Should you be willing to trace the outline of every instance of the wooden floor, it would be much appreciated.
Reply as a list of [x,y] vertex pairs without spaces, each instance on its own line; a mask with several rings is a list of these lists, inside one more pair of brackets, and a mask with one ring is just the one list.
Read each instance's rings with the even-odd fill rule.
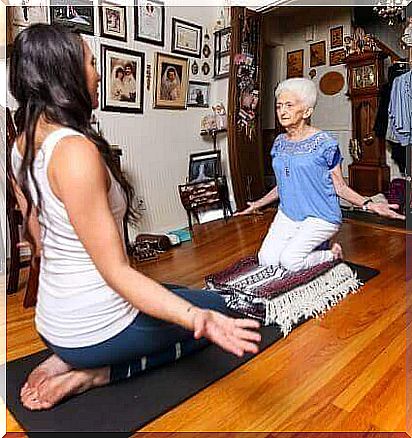
[[[411,360],[406,364],[406,346],[411,347],[411,318],[405,317],[412,309],[412,294],[405,295],[405,256],[406,238],[412,237],[401,230],[393,230],[358,222],[346,221],[337,239],[342,243],[347,260],[380,269],[381,274],[366,284],[358,294],[350,296],[320,320],[309,321],[238,369],[145,427],[142,431],[150,432],[159,431],[249,431],[272,432],[291,431],[297,432],[312,431],[411,431],[412,412],[406,413],[406,374],[410,382],[412,377]],[[185,244],[163,255],[160,262],[147,262],[138,266],[145,273],[160,281],[201,287],[205,275],[225,267],[236,260],[256,251],[273,214],[267,211],[263,216],[243,217],[196,227],[193,242]],[[40,350],[44,347],[33,327],[33,311],[22,309],[22,292],[7,298],[7,358],[11,360]],[[11,432],[23,430],[8,412],[6,429]]]

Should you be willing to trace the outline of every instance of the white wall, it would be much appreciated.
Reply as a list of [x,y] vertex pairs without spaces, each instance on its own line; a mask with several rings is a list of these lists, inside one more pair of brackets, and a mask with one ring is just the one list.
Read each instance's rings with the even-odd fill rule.
[[[211,149],[213,147],[211,141],[199,135],[201,118],[212,110],[209,108],[189,108],[185,110],[175,110],[153,109],[154,76],[150,92],[145,89],[143,114],[132,115],[99,111],[97,115],[105,136],[111,143],[120,145],[123,151],[122,166],[129,175],[139,197],[143,198],[147,209],[143,211],[140,231],[166,231],[187,225],[186,213],[181,204],[178,193],[178,184],[184,183],[188,174],[189,153]],[[217,16],[217,8],[213,7],[166,7],[165,28],[165,44],[163,48],[135,41],[129,37],[129,42],[123,44],[102,38],[99,43],[114,45],[144,52],[147,64],[151,64],[153,77],[155,67],[154,63],[155,51],[170,52],[171,46],[171,27],[172,17],[180,18],[203,26],[203,35],[207,27],[210,37],[211,55],[207,60],[212,70],[207,77],[203,75],[200,68],[206,59],[196,59],[199,66],[199,74],[193,76],[190,71],[189,80],[211,81],[211,100],[213,104],[220,100],[226,101],[226,89],[219,90],[219,81],[213,81],[213,32],[212,28]],[[133,8],[128,7],[129,33],[133,28]]]
[[[332,70],[342,73],[345,78],[344,88],[337,94],[333,96],[327,96],[319,91],[318,105],[312,118],[313,125],[319,128],[331,132],[339,141],[344,160],[343,168],[344,176],[348,175],[347,167],[351,162],[348,145],[351,134],[351,104],[345,94],[347,90],[346,77],[346,69],[344,65],[330,67],[328,55],[330,50],[329,29],[340,25],[344,25],[344,35],[350,34],[351,12],[350,8],[295,8],[280,11],[281,16],[268,17],[265,23],[264,36],[266,44],[273,46],[270,55],[269,67],[274,72],[269,84],[265,84],[267,88],[265,94],[266,98],[264,120],[264,128],[274,128],[275,120],[273,115],[274,101],[274,89],[277,83],[286,78],[286,62],[287,52],[304,48],[304,77],[309,77],[308,73],[310,69],[310,43],[326,40],[326,65],[316,67],[317,74],[313,81],[318,85],[320,80],[325,73]],[[314,41],[305,41],[306,26],[314,25]]]
[[[155,68],[154,61],[156,52],[171,53],[171,32],[172,16],[203,26],[203,36],[207,28],[210,37],[209,44],[212,50],[209,58],[196,59],[199,66],[199,74],[193,76],[190,71],[189,80],[206,81],[211,83],[211,103],[223,102],[227,109],[227,79],[213,81],[213,27],[218,16],[219,8],[212,6],[174,6],[165,8],[165,46],[161,47],[134,41],[134,7],[127,7],[128,27],[128,43],[98,37],[86,37],[97,57],[100,67],[100,48],[102,44],[145,52],[145,63],[151,65],[152,76],[150,92],[146,88],[146,66],[144,77],[144,114],[133,114],[99,111],[95,111],[104,135],[111,144],[119,145],[123,151],[122,164],[136,190],[137,195],[145,200],[146,210],[143,211],[139,231],[150,232],[160,232],[187,226],[187,218],[178,196],[178,185],[186,182],[190,153],[212,149],[213,145],[211,139],[200,136],[200,122],[202,117],[213,110],[209,108],[189,108],[185,110],[153,109],[154,74]],[[227,157],[227,143],[225,135],[218,134],[218,147],[222,150],[223,166],[229,176]],[[203,75],[200,68],[205,60],[212,68],[207,76]],[[97,14],[95,13],[95,28],[99,27]],[[132,238],[136,230],[131,230]],[[230,194],[232,191],[229,177]],[[13,106],[10,99],[8,105]],[[196,58],[190,58],[190,62]]]

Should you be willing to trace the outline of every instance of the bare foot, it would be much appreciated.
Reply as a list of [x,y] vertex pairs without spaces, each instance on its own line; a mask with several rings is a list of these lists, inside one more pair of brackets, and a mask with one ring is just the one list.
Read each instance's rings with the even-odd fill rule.
[[36,389],[42,383],[48,378],[57,375],[70,371],[72,367],[59,358],[57,355],[53,354],[33,370],[30,374],[25,383],[21,389],[21,396],[30,389],[32,391]]
[[343,251],[341,245],[338,243],[334,243],[331,249],[331,252],[332,250],[334,260],[341,259],[343,259]]
[[108,384],[110,379],[110,367],[80,370],[73,370],[47,378],[35,389],[28,388],[21,396],[21,402],[27,409],[34,410],[40,410],[49,409],[62,400],[70,396],[82,393],[94,387],[101,386]]

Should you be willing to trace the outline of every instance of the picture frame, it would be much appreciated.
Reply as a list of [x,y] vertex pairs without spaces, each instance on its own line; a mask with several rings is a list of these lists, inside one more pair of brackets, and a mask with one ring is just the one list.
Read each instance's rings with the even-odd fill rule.
[[326,45],[325,41],[322,41],[310,44],[310,67],[316,67],[324,65],[326,65]]
[[303,77],[304,65],[304,49],[301,49],[287,52],[287,78]]
[[202,26],[192,23],[173,17],[172,20],[172,40],[171,49],[172,53],[175,53],[197,58],[201,58],[202,40],[202,33],[203,31]]
[[329,62],[330,66],[334,66],[342,64],[345,64],[346,54],[346,52],[344,48],[339,48],[341,49],[334,50],[329,52]]
[[193,81],[189,81],[187,102],[187,106],[194,107],[199,107],[206,108],[210,106],[210,83],[208,82]]
[[51,24],[58,23],[81,33],[92,35],[95,35],[94,22],[94,10],[93,3],[89,1],[84,1],[92,6],[50,6],[50,18]]
[[120,6],[108,4],[104,4],[99,7],[100,23],[100,36],[103,37],[121,41],[127,41],[127,8],[124,6]]
[[332,49],[340,47],[343,47],[343,42],[344,44],[343,37],[343,26],[338,26],[330,29],[330,48]]
[[189,72],[189,63],[188,59],[169,54],[157,52],[155,56],[155,67],[156,71],[155,76],[154,99],[154,108],[162,109],[186,109]]
[[165,42],[165,9],[164,2],[157,0],[135,0],[134,17],[135,24],[134,25],[135,32],[134,33],[134,40],[163,47]]
[[108,111],[130,113],[143,113],[144,103],[144,93],[143,89],[144,83],[145,57],[144,53],[121,48],[101,45],[101,70],[102,78],[101,82],[102,96],[102,103],[101,107],[102,111]]
[[38,6],[13,6],[10,10],[10,14],[12,15],[11,24],[16,27],[24,28],[37,23],[48,23],[48,10],[47,6],[44,6],[44,1],[40,1]]
[[207,151],[190,154],[189,163],[189,183],[195,183],[209,181],[222,176],[221,159],[221,153],[220,149],[215,151]]
[[231,39],[231,29],[232,28],[229,27],[219,30],[214,33],[214,78],[217,79],[224,78],[229,76],[230,68]]

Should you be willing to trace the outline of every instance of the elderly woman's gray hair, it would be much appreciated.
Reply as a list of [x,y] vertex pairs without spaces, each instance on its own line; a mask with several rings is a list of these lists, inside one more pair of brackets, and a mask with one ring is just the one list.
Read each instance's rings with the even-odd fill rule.
[[316,86],[314,82],[308,79],[304,78],[291,78],[281,82],[276,89],[275,94],[276,99],[285,91],[293,93],[297,95],[308,108],[313,108],[316,106],[317,98],[317,91]]

